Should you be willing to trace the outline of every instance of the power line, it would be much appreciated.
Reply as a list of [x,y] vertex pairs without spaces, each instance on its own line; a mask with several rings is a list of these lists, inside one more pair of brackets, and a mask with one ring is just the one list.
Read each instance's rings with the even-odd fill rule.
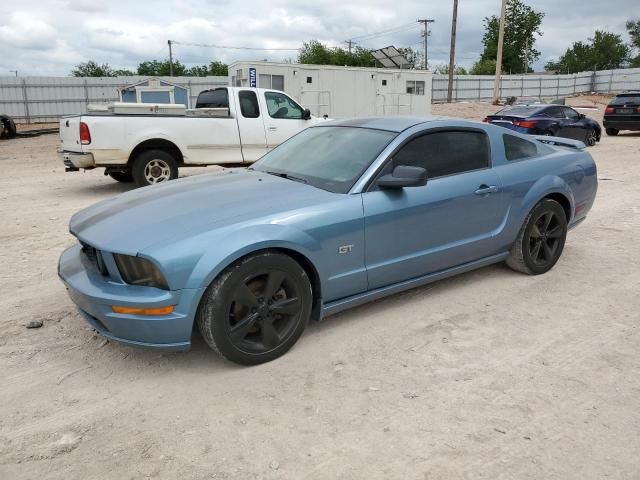
[[231,46],[222,45],[206,44],[189,42],[185,42],[170,40],[169,42],[172,44],[188,46],[225,49],[238,50],[265,51],[296,51],[300,50],[300,47],[292,48],[286,48],[276,47],[272,48],[262,47]]
[[355,43],[359,43],[363,41],[371,40],[371,39],[391,34],[409,30],[418,26],[414,23],[412,23],[392,28],[388,30],[377,32],[372,33],[359,36],[353,37],[349,39]]

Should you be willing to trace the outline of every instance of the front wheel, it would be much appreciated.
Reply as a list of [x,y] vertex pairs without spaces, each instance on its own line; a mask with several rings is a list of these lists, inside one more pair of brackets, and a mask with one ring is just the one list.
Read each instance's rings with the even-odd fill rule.
[[270,361],[286,353],[300,337],[309,319],[312,305],[312,293],[310,281],[303,268],[289,256],[272,252],[265,252],[246,257],[223,272],[208,288],[204,294],[196,315],[196,322],[203,337],[209,346],[224,358],[243,365],[254,365]]
[[133,178],[137,186],[141,187],[169,181],[178,177],[178,170],[177,163],[171,153],[163,150],[147,150],[138,155],[133,164],[132,172]]
[[605,130],[607,135],[610,136],[614,136],[618,135],[619,131],[618,129],[612,128],[606,128]]
[[563,250],[567,233],[567,219],[564,210],[560,204],[554,200],[548,199],[543,199],[532,210],[525,221],[511,250],[506,262],[514,270],[531,275],[546,273],[556,264]]
[[588,129],[585,135],[585,141],[584,143],[588,146],[595,146],[595,145],[597,141],[597,134],[595,130],[596,129]]

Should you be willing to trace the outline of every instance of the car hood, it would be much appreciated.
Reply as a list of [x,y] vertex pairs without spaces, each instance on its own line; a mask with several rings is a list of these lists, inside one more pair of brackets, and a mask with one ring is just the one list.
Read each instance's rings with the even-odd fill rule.
[[332,200],[338,195],[302,183],[255,171],[243,169],[194,176],[135,190],[96,204],[75,214],[70,220],[70,232],[80,240],[99,249],[117,253],[134,255],[146,248],[199,233],[203,231],[249,221],[258,221],[262,218]]

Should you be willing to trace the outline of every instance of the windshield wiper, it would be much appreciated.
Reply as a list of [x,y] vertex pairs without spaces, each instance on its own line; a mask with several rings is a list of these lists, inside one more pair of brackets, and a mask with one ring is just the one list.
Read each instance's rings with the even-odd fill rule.
[[285,172],[281,172],[271,171],[265,170],[264,172],[268,174],[276,176],[290,180],[295,181],[306,184],[309,182],[303,178],[294,176]]

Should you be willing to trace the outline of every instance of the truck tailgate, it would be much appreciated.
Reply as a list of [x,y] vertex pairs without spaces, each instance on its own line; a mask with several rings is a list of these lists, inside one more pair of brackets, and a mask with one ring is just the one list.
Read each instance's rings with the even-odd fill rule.
[[65,117],[60,119],[60,126],[59,130],[60,142],[60,149],[65,151],[82,152],[82,146],[80,142],[80,136],[79,127],[81,119],[80,115],[75,116]]

